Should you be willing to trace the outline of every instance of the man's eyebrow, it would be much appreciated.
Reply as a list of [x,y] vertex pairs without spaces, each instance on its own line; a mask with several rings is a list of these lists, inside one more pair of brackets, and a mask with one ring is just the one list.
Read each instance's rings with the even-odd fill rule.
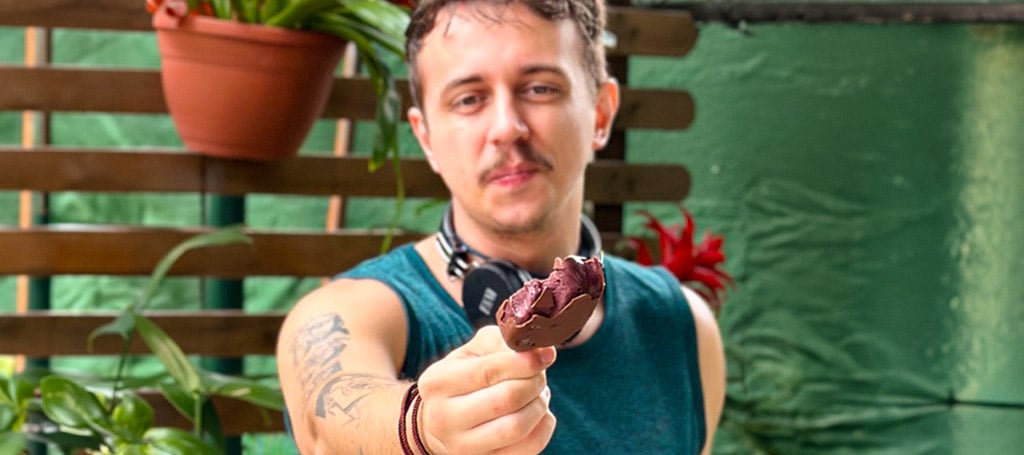
[[554,74],[562,77],[567,78],[568,76],[564,70],[560,67],[554,65],[536,64],[527,66],[522,70],[522,74],[529,75],[541,73],[554,73]]
[[442,94],[446,93],[449,91],[464,85],[467,85],[481,82],[484,79],[478,75],[472,75],[454,79],[445,84],[441,91]]

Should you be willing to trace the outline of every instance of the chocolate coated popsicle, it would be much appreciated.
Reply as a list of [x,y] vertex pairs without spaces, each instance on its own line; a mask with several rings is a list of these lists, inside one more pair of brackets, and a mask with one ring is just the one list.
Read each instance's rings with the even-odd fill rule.
[[593,312],[605,289],[605,282],[602,262],[597,258],[584,259],[577,256],[556,258],[552,272],[544,280],[534,279],[529,281],[502,303],[495,315],[496,321],[508,346],[517,351],[524,351],[540,347],[562,344],[580,331]]

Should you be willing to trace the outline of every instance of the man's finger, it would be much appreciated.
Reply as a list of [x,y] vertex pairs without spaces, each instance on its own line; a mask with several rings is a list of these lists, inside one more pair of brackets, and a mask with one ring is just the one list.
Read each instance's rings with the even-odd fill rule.
[[520,410],[483,423],[467,431],[465,435],[467,441],[472,441],[487,450],[493,450],[505,447],[514,446],[523,442],[530,436],[550,413],[544,399],[538,396]]
[[490,420],[518,411],[537,398],[548,399],[543,393],[547,388],[545,375],[541,374],[524,379],[507,380],[487,388],[454,398],[445,405],[457,411],[453,412],[452,418],[458,420],[461,427],[470,428]]

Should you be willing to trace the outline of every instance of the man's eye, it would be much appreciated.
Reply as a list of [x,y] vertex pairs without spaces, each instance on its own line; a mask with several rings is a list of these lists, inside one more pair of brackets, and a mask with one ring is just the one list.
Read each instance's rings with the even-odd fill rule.
[[557,87],[549,85],[532,85],[525,88],[524,92],[524,96],[528,96],[540,100],[549,100],[558,96],[560,92]]
[[452,104],[454,108],[460,108],[471,107],[479,103],[480,101],[479,97],[475,96],[463,96],[454,100]]

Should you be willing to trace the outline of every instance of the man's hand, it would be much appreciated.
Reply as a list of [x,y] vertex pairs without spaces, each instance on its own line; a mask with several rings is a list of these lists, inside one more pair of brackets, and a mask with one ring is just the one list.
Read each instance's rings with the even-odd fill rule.
[[496,325],[482,329],[468,342],[425,370],[419,379],[418,386],[422,401],[420,424],[422,438],[432,454],[538,454],[549,442],[555,427],[555,416],[549,411],[550,391],[547,387],[545,371],[555,360],[556,352],[552,346],[519,353],[507,348]]

